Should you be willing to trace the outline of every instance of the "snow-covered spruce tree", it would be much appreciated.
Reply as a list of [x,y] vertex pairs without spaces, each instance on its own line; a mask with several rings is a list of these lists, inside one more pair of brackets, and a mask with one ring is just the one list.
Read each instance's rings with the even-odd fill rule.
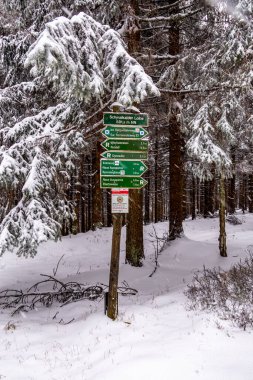
[[[221,191],[224,178],[229,178],[232,174],[232,165],[231,152],[238,148],[237,140],[238,136],[242,136],[242,131],[249,122],[252,111],[250,99],[252,99],[252,15],[252,3],[248,0],[232,2],[218,1],[195,2],[194,7],[190,1],[180,2],[181,9],[185,8],[182,14],[195,9],[195,13],[189,25],[189,17],[184,17],[180,22],[180,38],[181,52],[176,56],[167,57],[169,63],[163,72],[158,83],[162,92],[166,94],[171,98],[178,99],[174,103],[177,109],[177,118],[181,121],[186,143],[186,151],[191,159],[191,167],[194,174],[203,180],[212,178],[214,170],[221,179]],[[225,233],[225,199],[220,201],[222,208],[222,225],[220,237],[220,249],[221,255],[227,255],[224,241]],[[155,57],[166,62],[165,54]],[[165,21],[165,17],[155,17],[157,22]],[[155,14],[156,8],[151,8],[149,12]],[[169,5],[162,8],[167,10]],[[220,195],[225,196],[222,190]]]
[[[22,90],[28,94],[17,115],[13,109],[10,113],[3,105],[15,97],[15,86],[9,87],[1,90],[1,121],[5,118],[9,123],[1,123],[0,136],[1,141],[0,156],[0,183],[2,194],[12,192],[14,199],[10,210],[7,198],[5,210],[1,210],[2,219],[0,229],[0,254],[7,250],[14,250],[20,255],[35,255],[38,244],[48,239],[57,239],[60,235],[62,222],[70,217],[72,211],[65,195],[66,184],[81,152],[86,148],[85,136],[87,132],[92,130],[95,117],[112,102],[117,101],[125,105],[142,102],[148,94],[159,95],[159,92],[141,66],[127,53],[120,37],[114,30],[97,22],[91,16],[81,13],[70,18],[60,17],[47,24],[36,40],[30,47],[25,60],[26,70],[30,69],[33,80],[16,85],[17,95]],[[25,103],[29,104],[29,96],[33,91],[35,99],[41,89],[49,92],[51,99],[51,107],[47,93],[45,97],[46,108],[42,110],[43,100],[41,96],[38,108],[25,112]]]
[[[155,195],[154,204],[156,218],[163,219],[160,201],[168,202],[168,206],[163,209],[168,209],[169,217],[169,238],[174,239],[182,235],[183,209],[183,159],[184,147],[180,119],[180,110],[181,96],[178,92],[181,85],[181,79],[175,70],[174,78],[171,77],[169,83],[166,78],[163,84],[161,80],[164,74],[180,57],[183,49],[182,38],[182,20],[188,19],[188,23],[192,23],[192,18],[198,10],[199,6],[199,2],[187,1],[177,1],[173,0],[165,2],[161,2],[154,0],[145,1],[139,0],[132,3],[138,3],[139,7],[138,22],[140,26],[141,36],[141,41],[140,46],[143,48],[135,55],[139,58],[146,69],[156,82],[162,93],[164,95],[157,105],[151,100],[148,108],[155,117],[150,129],[154,129],[153,133],[159,142],[153,148],[154,154],[152,158],[156,161],[158,157],[162,167],[155,171],[152,191]],[[165,141],[167,141],[169,153],[167,157],[161,149]],[[169,85],[174,90],[170,93],[164,91]],[[162,188],[158,190],[157,185],[160,181]],[[164,171],[165,175],[160,175]]]

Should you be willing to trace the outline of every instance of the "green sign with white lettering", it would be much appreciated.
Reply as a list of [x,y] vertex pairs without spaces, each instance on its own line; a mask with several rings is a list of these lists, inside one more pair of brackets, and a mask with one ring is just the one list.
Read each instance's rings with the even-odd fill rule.
[[146,165],[141,161],[137,161],[131,160],[133,161],[121,160],[110,160],[102,159],[100,169],[101,167],[100,174],[103,176],[136,176],[138,177],[142,175],[148,169]]
[[144,187],[147,183],[148,182],[144,179],[139,177],[107,177],[101,176],[100,179],[100,187],[103,188],[128,188],[139,189]]
[[140,114],[120,113],[104,113],[103,116],[103,121],[104,125],[117,125],[122,126],[120,125],[135,126],[148,126],[148,115],[146,114]]
[[147,151],[148,149],[148,141],[142,140],[126,140],[128,139],[122,140],[114,140],[108,139],[101,144],[105,149],[111,151],[109,150],[130,151]]
[[129,152],[111,151],[106,151],[101,154],[101,155],[103,158],[112,159],[119,159],[138,160],[147,160],[148,158],[148,153],[146,152]]
[[144,128],[140,127],[131,127],[127,126],[123,127],[115,126],[108,126],[101,131],[103,135],[109,139],[113,138],[116,139],[123,139],[121,138],[128,139],[141,139],[147,136],[149,134],[148,133]]

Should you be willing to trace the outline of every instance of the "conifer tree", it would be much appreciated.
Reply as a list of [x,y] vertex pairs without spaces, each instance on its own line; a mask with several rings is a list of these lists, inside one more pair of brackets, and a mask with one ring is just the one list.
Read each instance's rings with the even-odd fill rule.
[[[1,104],[3,112],[1,116],[0,181],[2,190],[14,189],[16,199],[10,210],[4,212],[0,230],[0,252],[14,249],[20,255],[34,255],[38,244],[48,239],[57,239],[60,235],[63,222],[74,217],[74,209],[66,197],[66,181],[70,180],[71,174],[76,166],[81,153],[87,148],[86,135],[93,127],[94,120],[112,102],[116,100],[125,105],[143,101],[148,94],[159,95],[159,92],[141,66],[128,54],[118,33],[94,20],[91,16],[81,13],[70,18],[60,17],[46,24],[34,43],[30,45],[25,57],[20,53],[29,77],[29,70],[31,76],[29,81],[7,86],[1,90]],[[14,103],[17,96],[21,97],[21,105],[17,111],[14,107],[6,108],[6,102]],[[33,104],[26,115],[25,108],[29,101]],[[3,58],[3,69],[6,62],[6,54]],[[34,94],[33,102],[29,97]],[[6,124],[1,121],[8,120]]]

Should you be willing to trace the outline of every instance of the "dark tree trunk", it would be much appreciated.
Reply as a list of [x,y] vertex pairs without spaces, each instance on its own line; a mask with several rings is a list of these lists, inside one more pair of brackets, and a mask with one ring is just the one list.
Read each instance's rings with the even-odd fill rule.
[[159,151],[159,134],[158,127],[156,127],[155,132],[155,223],[162,221],[163,217],[163,201],[162,184],[161,165]]
[[[169,136],[169,168],[170,182],[169,217],[169,239],[172,240],[181,236],[183,229],[182,223],[183,221],[183,212],[182,208],[183,194],[183,142],[180,122],[178,116],[179,110],[177,106],[178,100],[176,97],[170,98]],[[174,55],[178,55],[180,52],[179,26],[177,22],[172,22],[169,31],[169,54]],[[174,12],[178,13],[178,5],[175,5]],[[167,2],[172,5],[177,1],[171,0]],[[178,83],[174,83],[175,89],[178,85]]]
[[144,223],[145,225],[149,224],[150,220],[150,184],[151,182],[149,178],[150,176],[150,171],[148,170],[145,174],[144,178],[145,178],[148,182],[145,188],[144,189]]
[[192,175],[192,181],[191,198],[191,208],[192,220],[196,219],[196,184],[195,184],[196,182],[194,177]]
[[[126,262],[133,266],[137,266],[137,267],[142,265],[142,259],[144,258],[143,235],[143,190],[133,190],[133,189],[129,191],[129,213],[127,216],[126,241]],[[130,0],[130,13],[128,16],[128,32],[127,34],[128,50],[131,55],[139,51],[140,47],[140,32],[138,22],[135,16],[139,14],[139,4],[138,0]]]
[[235,183],[235,175],[233,175],[233,177],[228,179],[227,194],[227,201],[228,213],[230,214],[234,214],[235,212],[236,204],[235,200],[236,201]]
[[[236,182],[235,174],[233,174],[232,178],[228,179],[227,194],[227,210],[229,214],[233,214],[235,213],[236,205],[236,190],[235,186]],[[233,164],[234,167],[235,165],[235,150],[233,147],[231,155]]]
[[143,237],[143,211],[142,213],[143,205],[143,194],[142,190],[137,190],[129,189],[129,212],[127,216],[126,244],[126,262],[132,265],[137,267],[142,266],[142,259],[144,258]]
[[106,191],[107,205],[107,227],[111,227],[113,222],[112,220],[111,203],[111,191],[109,190]]
[[214,212],[214,199],[215,187],[215,183],[214,178],[213,180],[205,181],[204,180],[203,187],[204,194],[203,201],[203,205],[204,213],[203,211],[204,218],[212,216]]
[[249,212],[252,213],[253,213],[253,174],[249,174],[248,179],[248,198]]
[[100,187],[100,155],[102,152],[101,143],[98,139],[96,146],[93,152],[92,169],[92,179],[93,177],[92,186],[92,228],[94,231],[97,227],[101,227],[103,224],[103,217],[102,213],[103,209],[103,202],[102,191]]
[[240,179],[239,192],[239,207],[242,209],[243,213],[244,213],[247,207],[246,206],[246,175],[244,174],[243,173]]
[[87,196],[87,200],[86,219],[86,231],[88,231],[92,229],[92,195],[93,183],[92,168],[93,170],[92,164],[92,160],[91,156],[87,156],[86,163],[87,161],[88,171],[88,175],[86,181],[87,190],[86,188]]
[[220,183],[220,200],[219,219],[220,226],[219,241],[219,245],[220,255],[223,257],[227,257],[226,235],[225,222],[225,206],[226,202],[225,195],[225,181],[223,176],[221,174]]

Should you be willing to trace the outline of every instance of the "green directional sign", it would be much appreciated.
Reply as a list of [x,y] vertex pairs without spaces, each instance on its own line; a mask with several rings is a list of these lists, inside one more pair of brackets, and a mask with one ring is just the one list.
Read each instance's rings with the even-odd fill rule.
[[107,177],[101,176],[100,179],[100,187],[103,188],[128,188],[139,189],[143,187],[148,183],[145,179],[138,177]]
[[147,151],[148,149],[148,141],[142,140],[113,140],[109,139],[105,141],[101,144],[106,150],[132,151]]
[[142,175],[148,169],[146,165],[141,161],[137,161],[131,160],[130,161],[124,160],[110,160],[102,159],[100,168],[101,168],[100,174],[103,176],[136,176],[138,177]]
[[108,159],[120,159],[137,160],[147,160],[148,158],[148,153],[146,152],[129,152],[111,151],[106,151],[102,153],[101,156]]
[[120,125],[135,126],[148,126],[148,115],[146,114],[140,114],[120,113],[104,113],[103,116],[103,121],[104,125],[117,125],[122,126]]
[[131,127],[127,126],[123,127],[115,126],[108,126],[102,130],[102,134],[109,139],[113,138],[116,139],[123,139],[121,138],[130,139],[141,139],[147,136],[149,134],[148,133],[144,128],[140,127]]

